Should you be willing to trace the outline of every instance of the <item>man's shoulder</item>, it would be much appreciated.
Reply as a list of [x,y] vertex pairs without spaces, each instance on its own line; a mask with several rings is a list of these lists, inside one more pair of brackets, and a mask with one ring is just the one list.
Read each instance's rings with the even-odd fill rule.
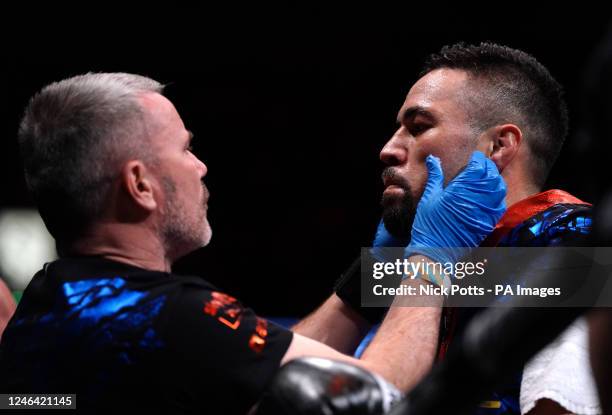
[[175,302],[176,308],[182,310],[196,308],[202,311],[206,314],[212,315],[220,309],[235,307],[242,307],[241,303],[234,297],[220,290],[212,284],[205,280],[204,278],[192,275],[186,275],[172,274],[172,280],[181,287]]
[[207,293],[218,290],[216,286],[211,283],[202,276],[195,275],[191,274],[184,274],[170,273],[170,280],[174,283],[178,284],[187,292],[196,292]]
[[590,234],[592,225],[592,205],[580,203],[558,203],[535,214],[519,224],[501,240],[499,246],[555,246],[562,245],[569,246],[581,243]]

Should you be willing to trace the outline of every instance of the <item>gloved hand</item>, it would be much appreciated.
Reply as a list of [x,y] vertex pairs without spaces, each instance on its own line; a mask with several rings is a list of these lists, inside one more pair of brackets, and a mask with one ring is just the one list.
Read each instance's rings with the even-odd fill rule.
[[388,412],[392,405],[402,398],[400,391],[379,376],[351,363],[317,357],[302,357],[290,361],[278,370],[263,394],[255,414],[260,415],[274,415],[283,414],[304,415],[323,414],[338,415],[347,414],[380,415]]
[[387,230],[382,219],[381,220],[378,226],[374,240],[372,246],[375,247],[405,247],[409,244],[409,239],[405,239],[396,237],[390,234]]
[[405,248],[409,243],[410,239],[400,238],[391,235],[387,230],[382,219],[379,223],[370,253],[376,260],[384,262],[392,262],[403,257],[403,249],[393,249],[395,248]]
[[481,152],[475,151],[467,166],[444,188],[444,180],[439,158],[429,155],[426,160],[429,176],[423,195],[417,207],[416,215],[413,223],[411,240],[405,251],[405,257],[417,254],[422,254],[437,262],[455,262],[467,253],[466,247],[477,247],[493,229],[505,211],[506,186],[494,163]]

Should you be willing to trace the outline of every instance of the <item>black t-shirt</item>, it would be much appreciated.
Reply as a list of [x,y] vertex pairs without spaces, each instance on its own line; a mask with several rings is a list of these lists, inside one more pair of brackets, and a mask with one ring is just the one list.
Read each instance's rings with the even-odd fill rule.
[[252,407],[275,372],[292,339],[291,332],[263,319],[231,297],[221,292],[201,278],[149,271],[98,257],[64,258],[49,264],[35,275],[25,292],[14,316],[3,335],[0,350],[0,393],[77,393],[77,408],[81,411],[102,411],[132,408],[140,412],[244,414]]

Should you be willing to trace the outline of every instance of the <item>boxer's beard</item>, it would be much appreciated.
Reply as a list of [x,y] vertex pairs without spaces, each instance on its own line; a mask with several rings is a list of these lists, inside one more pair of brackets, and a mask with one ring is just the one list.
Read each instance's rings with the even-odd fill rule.
[[386,228],[394,237],[408,239],[410,236],[418,201],[414,197],[410,184],[395,172],[391,166],[383,171],[382,176],[390,181],[404,190],[404,194],[400,197],[393,195],[382,195],[381,204],[383,208],[382,217]]

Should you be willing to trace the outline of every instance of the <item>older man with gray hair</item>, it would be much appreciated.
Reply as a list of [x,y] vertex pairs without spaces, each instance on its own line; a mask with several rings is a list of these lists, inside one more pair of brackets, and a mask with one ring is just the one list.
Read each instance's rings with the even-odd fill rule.
[[[180,276],[170,272],[175,260],[208,243],[212,233],[207,218],[208,191],[203,182],[208,167],[191,152],[191,135],[171,102],[162,95],[162,84],[142,76],[119,73],[82,74],[47,86],[31,99],[20,126],[19,139],[27,183],[47,227],[56,240],[60,259],[46,265],[33,277],[2,339],[0,358],[0,391],[4,393],[76,393],[77,408],[87,412],[110,411],[119,407],[150,412],[190,413],[217,410],[227,413],[246,413],[255,403],[281,364],[306,355],[329,359],[324,367],[334,371],[339,360],[356,368],[346,371],[357,387],[349,401],[371,412],[385,407],[395,392],[385,379],[404,392],[410,389],[431,366],[437,342],[438,313],[422,308],[406,308],[393,313],[393,323],[380,330],[371,344],[388,352],[366,354],[359,360],[350,356],[355,342],[339,338],[357,338],[357,314],[333,294],[318,316],[329,316],[327,342],[320,342],[299,334],[309,332],[308,325],[289,331],[262,318],[198,276]],[[442,190],[440,160],[428,158],[432,190],[427,212],[434,212],[458,193],[472,199],[488,183],[494,188],[471,211],[452,223],[455,227],[481,213],[482,233],[474,236],[475,245],[487,235],[503,212],[505,187],[496,167],[479,152],[459,177],[463,181],[454,191],[452,182]],[[478,186],[470,186],[470,177],[478,178]],[[430,284],[416,279],[405,284]]]

